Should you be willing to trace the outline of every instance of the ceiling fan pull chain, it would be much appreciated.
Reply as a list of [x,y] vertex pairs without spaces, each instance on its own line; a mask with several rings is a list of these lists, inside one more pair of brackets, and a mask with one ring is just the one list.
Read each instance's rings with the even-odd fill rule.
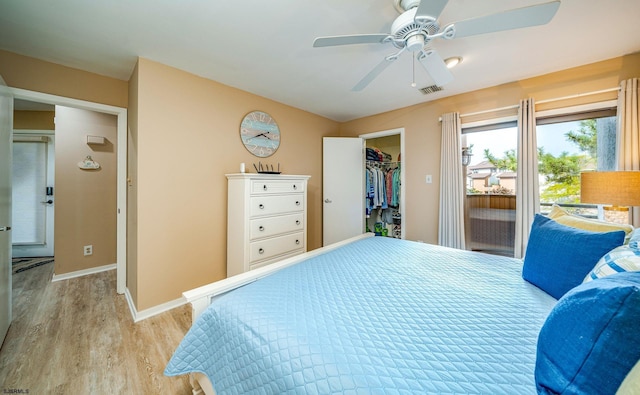
[[418,53],[417,51],[412,58],[412,80],[411,87],[415,88],[417,85],[415,79],[415,60]]

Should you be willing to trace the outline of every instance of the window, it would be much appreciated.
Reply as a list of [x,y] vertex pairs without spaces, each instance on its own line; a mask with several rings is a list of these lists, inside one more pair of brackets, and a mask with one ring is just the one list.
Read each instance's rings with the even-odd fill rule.
[[593,218],[601,218],[601,211],[597,205],[580,204],[580,172],[587,170],[615,170],[616,128],[616,121],[615,110],[610,110],[543,119],[538,121],[537,134],[540,181],[539,179],[540,191],[541,213],[547,213],[553,204],[557,204],[569,211],[582,216]]
[[[547,214],[554,203],[573,213],[592,218],[602,218],[602,207],[580,203],[580,172],[587,170],[615,170],[616,128],[616,108],[599,108],[595,110],[571,113],[571,109],[567,109],[560,114],[541,113],[536,128],[538,151],[541,212]],[[473,154],[467,170],[467,194],[465,210],[466,245],[468,249],[503,255],[514,255],[515,228],[517,151],[517,125],[513,122],[487,124],[479,128],[463,128],[463,146],[470,147]],[[619,220],[626,224],[628,218],[624,217]]]

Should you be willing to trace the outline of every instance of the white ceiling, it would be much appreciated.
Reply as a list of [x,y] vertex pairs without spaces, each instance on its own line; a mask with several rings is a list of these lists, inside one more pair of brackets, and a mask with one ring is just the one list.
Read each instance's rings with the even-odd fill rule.
[[[453,95],[640,51],[640,0],[563,0],[553,20],[547,25],[453,40],[436,40],[431,44],[443,57],[462,56],[465,61],[452,71],[456,79],[443,91],[425,96],[412,86],[412,57],[407,52],[361,92],[352,92],[351,88],[387,55],[396,52],[391,44],[373,44],[320,48],[312,48],[314,37],[322,36],[367,33],[388,33],[392,22],[398,15],[392,0],[322,0],[318,1],[262,0],[227,1],[217,0],[55,0],[1,0],[0,5],[0,49],[128,81],[138,56],[165,64],[338,121],[345,121]],[[538,4],[549,0],[450,0],[439,19],[442,25],[503,10]],[[433,84],[419,62],[415,68],[417,88]]]

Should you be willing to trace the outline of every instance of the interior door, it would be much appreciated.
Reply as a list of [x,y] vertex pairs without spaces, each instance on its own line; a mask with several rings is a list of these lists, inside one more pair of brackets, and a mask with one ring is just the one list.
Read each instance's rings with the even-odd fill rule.
[[13,133],[12,186],[13,203],[12,208],[12,257],[50,257],[54,255],[54,240],[53,236],[54,228],[54,199],[53,192],[54,160],[53,136],[30,134],[22,134],[17,130]]
[[12,319],[12,305],[11,258],[11,200],[12,196],[11,179],[12,148],[13,98],[2,78],[0,76],[0,342],[3,342]]
[[323,142],[323,245],[328,245],[364,233],[364,140],[360,138],[344,138],[324,137]]

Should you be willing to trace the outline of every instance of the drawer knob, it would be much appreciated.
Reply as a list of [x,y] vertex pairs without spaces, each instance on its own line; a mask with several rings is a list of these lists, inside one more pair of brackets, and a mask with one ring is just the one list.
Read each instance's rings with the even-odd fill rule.
[[268,188],[266,184],[264,186],[263,184],[263,189],[265,192]]
[[259,231],[264,231],[264,226],[259,226]]
[[298,244],[299,246],[300,242],[297,238],[295,242],[297,246]]
[[264,249],[262,248],[261,248],[258,250],[259,254],[263,254],[264,253]]
[[298,206],[300,206],[300,201],[296,201],[295,204]]
[[293,184],[293,190],[297,190],[297,185],[295,184]]
[[296,220],[296,225],[300,225],[300,220]]
[[259,208],[262,209],[264,209],[264,204],[259,204]]

